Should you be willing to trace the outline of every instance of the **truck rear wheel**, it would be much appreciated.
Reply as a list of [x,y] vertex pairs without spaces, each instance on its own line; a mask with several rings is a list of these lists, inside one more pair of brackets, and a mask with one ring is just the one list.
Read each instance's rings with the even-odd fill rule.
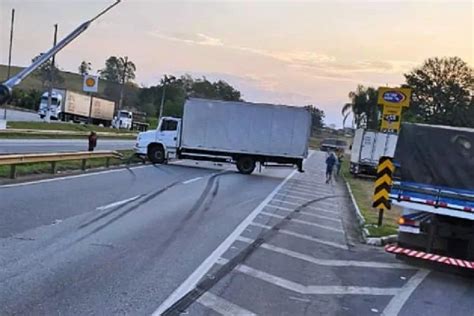
[[239,157],[237,161],[237,168],[241,174],[251,174],[254,170],[256,166],[255,160],[252,157],[248,156],[241,156],[243,157]]
[[154,145],[155,146],[151,146],[148,148],[147,155],[150,161],[155,164],[161,164],[165,162],[165,152],[163,147],[162,146]]

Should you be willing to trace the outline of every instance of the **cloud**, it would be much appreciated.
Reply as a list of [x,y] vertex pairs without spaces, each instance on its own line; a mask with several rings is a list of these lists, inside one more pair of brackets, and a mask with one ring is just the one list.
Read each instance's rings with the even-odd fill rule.
[[349,60],[339,60],[334,56],[312,51],[302,50],[279,51],[275,50],[269,50],[237,45],[229,44],[218,38],[201,33],[177,33],[169,34],[158,32],[152,32],[151,35],[162,39],[179,42],[192,45],[197,45],[223,48],[272,59],[299,71],[305,75],[315,78],[339,81],[370,83],[366,81],[361,80],[360,76],[364,74],[400,74],[409,70],[415,66],[417,62],[410,61],[390,60],[386,61],[370,60],[361,60],[357,61]]
[[183,33],[176,33],[168,35],[163,33],[157,32],[151,32],[150,35],[159,38],[172,41],[180,42],[193,45],[212,46],[224,46],[223,42],[221,40],[202,33],[191,34]]

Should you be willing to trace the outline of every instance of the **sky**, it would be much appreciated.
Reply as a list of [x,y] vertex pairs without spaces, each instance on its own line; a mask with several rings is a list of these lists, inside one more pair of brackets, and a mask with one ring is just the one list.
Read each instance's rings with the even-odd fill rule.
[[[164,74],[204,76],[210,80],[223,79],[241,91],[246,101],[284,104],[302,106],[312,103],[326,112],[325,123],[342,127],[341,106],[349,101],[348,93],[360,84],[367,86],[398,86],[404,82],[403,74],[420,65],[427,57],[458,56],[473,66],[473,27],[474,7],[471,1],[263,1],[183,1],[123,0],[119,5],[91,25],[89,29],[55,57],[60,69],[75,72],[82,60],[90,61],[94,71],[102,68],[108,56],[128,56],[137,66],[136,83],[145,86],[155,85]],[[81,23],[90,18],[113,1],[96,0],[0,0],[0,63],[7,64],[11,8],[15,8],[15,27],[12,65],[27,66],[33,57],[49,49],[52,43],[53,25],[59,24],[59,38],[65,36]]]

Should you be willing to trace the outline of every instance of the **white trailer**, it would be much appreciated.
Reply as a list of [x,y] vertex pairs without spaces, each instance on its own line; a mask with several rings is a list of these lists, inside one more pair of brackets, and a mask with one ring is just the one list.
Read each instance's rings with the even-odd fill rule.
[[[64,121],[87,122],[90,118],[94,124],[102,124],[106,126],[110,125],[114,116],[115,102],[97,97],[91,97],[91,96],[67,90],[59,89],[52,89],[51,107],[49,109],[49,115],[51,119]],[[45,92],[42,96],[38,113],[41,118],[44,118],[48,113],[48,92]]]
[[167,117],[162,118],[156,131],[143,132],[138,135],[137,144],[134,150],[140,155],[146,155],[153,163],[163,163],[171,158],[232,162],[237,164],[237,168],[241,173],[248,174],[252,173],[258,161],[261,165],[268,165],[274,163],[296,165],[302,172],[302,160],[307,157],[311,123],[311,117],[308,108],[244,102],[234,102],[198,99],[193,98],[186,101],[182,119]]
[[381,157],[384,156],[393,158],[398,138],[398,134],[392,134],[362,129],[357,129],[355,133],[351,150],[350,168],[350,172],[355,175],[360,174],[375,174],[377,166]]

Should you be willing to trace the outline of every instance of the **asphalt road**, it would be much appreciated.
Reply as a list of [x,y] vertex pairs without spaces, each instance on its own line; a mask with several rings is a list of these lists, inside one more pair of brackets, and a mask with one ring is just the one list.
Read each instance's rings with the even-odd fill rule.
[[[26,153],[49,152],[72,151],[76,151],[87,150],[88,146],[88,141],[79,139],[0,139],[0,154],[15,153]],[[132,149],[136,141],[134,140],[125,140],[103,139],[98,138],[96,150],[109,150]]]
[[131,169],[110,170],[99,173],[0,187],[0,315],[147,315],[165,312],[174,315],[183,312],[188,315],[397,315],[471,315],[474,308],[474,286],[471,279],[422,269],[401,263],[381,249],[360,244],[353,226],[353,214],[342,183],[324,184],[323,153],[316,152],[305,164],[306,174],[298,174],[289,169],[266,169],[251,176],[239,175],[231,166],[208,163],[180,162],[162,166],[142,166]]
[[[7,109],[7,121],[42,121],[42,120],[37,113],[31,112],[22,111]],[[4,112],[4,108],[0,108],[0,118],[3,119]]]

